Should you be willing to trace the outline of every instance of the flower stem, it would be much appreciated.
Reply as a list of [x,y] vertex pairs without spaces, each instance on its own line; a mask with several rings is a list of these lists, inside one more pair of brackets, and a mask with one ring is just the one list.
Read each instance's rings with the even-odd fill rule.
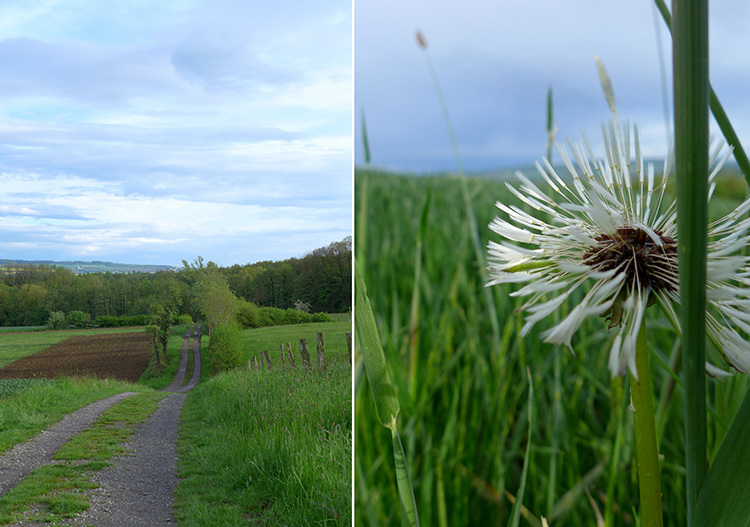
[[637,457],[641,510],[641,522],[644,527],[659,527],[663,526],[661,487],[652,395],[652,387],[646,341],[646,325],[644,320],[638,335],[636,349],[636,364],[638,375],[637,381],[631,374],[631,394],[634,411],[635,439]]

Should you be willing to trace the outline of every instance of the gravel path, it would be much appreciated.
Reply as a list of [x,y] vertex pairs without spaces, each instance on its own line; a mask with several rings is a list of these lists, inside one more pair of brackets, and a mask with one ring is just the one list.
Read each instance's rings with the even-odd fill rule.
[[114,465],[94,473],[93,480],[100,487],[87,493],[91,502],[90,509],[80,514],[70,525],[93,525],[105,527],[152,527],[176,525],[173,515],[173,495],[177,484],[176,469],[177,452],[176,445],[180,410],[186,395],[174,393],[166,397],[160,402],[159,409],[144,422],[137,426],[135,434],[131,440],[122,445],[130,454],[121,455],[109,460]]
[[95,402],[66,416],[60,421],[30,440],[19,444],[4,454],[0,456],[0,497],[4,494],[35,469],[50,463],[57,450],[73,436],[92,426],[103,411],[117,403],[135,394],[134,392],[125,392]]
[[[194,326],[185,333],[177,373],[172,383],[161,391],[172,392],[161,401],[157,410],[145,421],[135,427],[135,433],[131,440],[122,445],[128,453],[109,460],[114,465],[95,473],[92,478],[100,487],[86,492],[91,501],[91,508],[63,525],[88,525],[126,527],[137,526],[155,527],[175,524],[172,507],[177,480],[176,471],[177,450],[176,445],[181,409],[187,391],[191,390],[200,381],[201,365],[200,344],[201,326]],[[18,445],[0,458],[0,495],[5,493],[33,470],[50,462],[55,452],[74,435],[90,427],[103,410],[134,394],[128,392],[99,401],[67,416],[31,441]],[[194,337],[193,349],[195,358],[193,374],[189,382],[183,386],[187,362],[189,338]],[[24,523],[15,525],[31,525]]]

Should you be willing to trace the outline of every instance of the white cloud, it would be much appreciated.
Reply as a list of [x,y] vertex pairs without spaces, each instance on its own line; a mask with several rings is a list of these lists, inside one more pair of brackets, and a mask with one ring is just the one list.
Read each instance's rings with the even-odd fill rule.
[[200,253],[201,244],[214,253],[214,262],[253,261],[254,255],[269,257],[265,247],[288,251],[293,245],[280,242],[285,237],[309,244],[293,253],[279,252],[273,259],[291,257],[348,235],[351,228],[351,3],[339,0],[311,4],[297,0],[268,4],[229,0],[167,0],[158,3],[142,0],[114,5],[81,0],[5,2],[0,6],[0,186],[1,249],[9,257],[97,254],[101,258],[127,255],[130,262],[152,256],[173,263]]

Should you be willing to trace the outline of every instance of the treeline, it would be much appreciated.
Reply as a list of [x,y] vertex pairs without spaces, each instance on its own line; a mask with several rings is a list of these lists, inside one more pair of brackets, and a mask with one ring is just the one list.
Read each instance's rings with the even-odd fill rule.
[[77,275],[68,269],[49,265],[18,264],[12,273],[6,273],[0,282],[0,326],[45,326],[52,312],[83,312],[92,322],[107,317],[133,317],[151,314],[151,307],[167,298],[174,298],[180,314],[186,314],[197,320],[201,317],[200,305],[196,298],[194,285],[206,268],[215,268],[225,279],[232,293],[237,297],[258,306],[288,309],[302,304],[311,312],[344,312],[351,307],[351,236],[314,251],[303,257],[274,262],[262,262],[225,268],[217,266],[198,257],[193,263],[183,262],[183,267],[176,271],[164,271],[148,274],[141,273],[121,274],[108,272]]

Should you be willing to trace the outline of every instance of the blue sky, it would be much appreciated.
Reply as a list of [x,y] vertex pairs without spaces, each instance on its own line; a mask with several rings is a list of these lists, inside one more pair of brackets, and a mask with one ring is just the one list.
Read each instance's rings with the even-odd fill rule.
[[[652,1],[606,2],[592,0],[456,1],[440,0],[356,0],[355,23],[355,164],[364,164],[361,134],[361,114],[365,114],[373,166],[416,172],[455,170],[454,157],[425,54],[417,45],[414,32],[421,31],[428,44],[428,52],[438,74],[466,171],[479,171],[530,164],[546,153],[546,99],[548,87],[552,86],[557,139],[578,141],[582,129],[593,139],[611,115],[602,92],[593,56],[599,55],[612,81],[621,119],[638,125],[645,155],[662,158],[666,153],[667,143],[657,37],[662,43],[667,78],[671,77],[671,46],[669,34],[660,17],[656,27]],[[710,4],[710,79],[746,150],[750,147],[750,46],[750,3],[740,0],[727,0]],[[671,81],[668,81],[669,108],[671,117]]]
[[199,255],[223,265],[296,257],[351,234],[352,86],[352,5],[346,0],[251,2],[244,0],[17,0],[0,2],[0,254],[3,258],[105,260],[126,263],[178,264]]

